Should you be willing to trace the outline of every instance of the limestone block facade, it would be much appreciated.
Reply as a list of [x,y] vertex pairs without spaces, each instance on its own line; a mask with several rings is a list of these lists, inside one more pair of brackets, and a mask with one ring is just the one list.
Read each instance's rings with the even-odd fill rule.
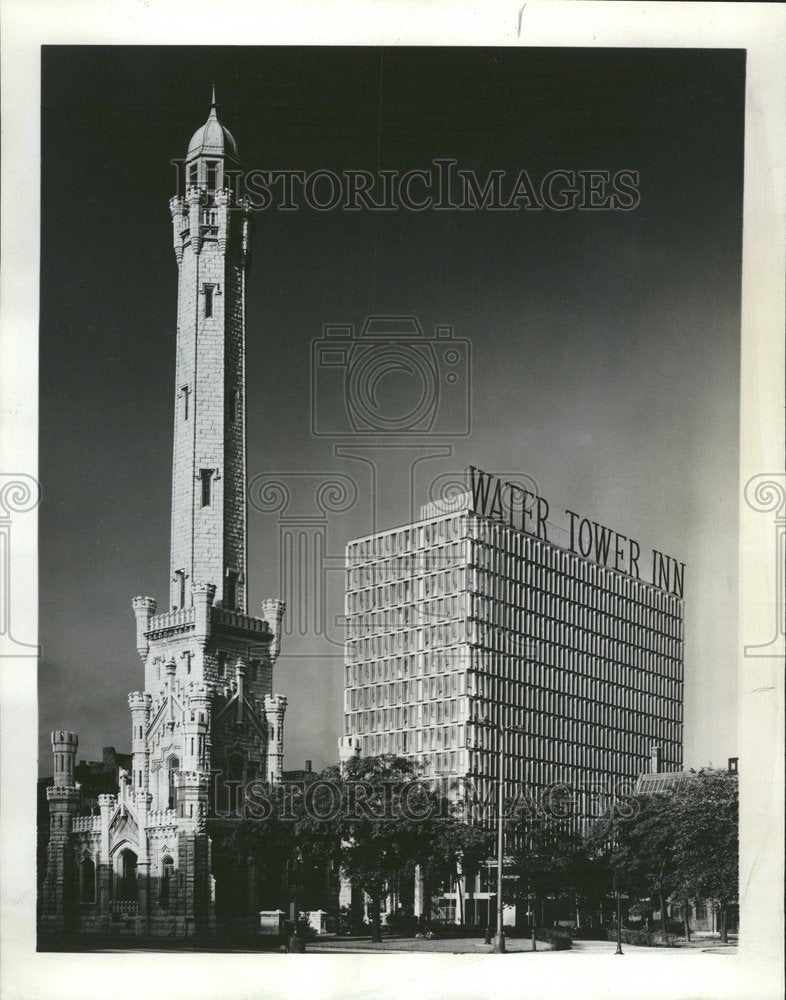
[[245,423],[245,285],[250,259],[250,221],[245,204],[236,204],[225,184],[226,171],[239,167],[236,141],[218,120],[214,98],[208,119],[191,140],[185,162],[185,194],[170,201],[174,249],[179,273],[172,488],[171,565],[167,605],[160,610],[154,597],[133,598],[137,649],[143,665],[144,688],[129,695],[132,765],[120,774],[118,795],[100,795],[97,815],[78,815],[80,796],[73,772],[79,737],[68,731],[53,732],[54,784],[47,790],[50,818],[47,866],[40,903],[41,932],[192,936],[251,925],[258,907],[254,867],[226,847],[238,819],[239,790],[254,779],[272,783],[282,780],[285,698],[273,692],[273,666],[279,654],[284,604],[274,599],[264,601],[257,617],[248,612]]

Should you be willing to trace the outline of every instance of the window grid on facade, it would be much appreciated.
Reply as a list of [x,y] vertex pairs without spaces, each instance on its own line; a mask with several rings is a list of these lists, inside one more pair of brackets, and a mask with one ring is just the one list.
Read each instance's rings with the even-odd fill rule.
[[344,734],[360,737],[363,753],[403,753],[422,761],[428,775],[447,770],[490,779],[495,772],[495,733],[484,722],[522,727],[526,733],[512,742],[506,779],[532,788],[557,780],[577,781],[599,775],[613,781],[634,777],[645,768],[651,744],[661,745],[665,768],[680,768],[682,761],[683,633],[682,600],[653,586],[600,566],[545,541],[463,510],[350,543],[347,549],[346,633]]

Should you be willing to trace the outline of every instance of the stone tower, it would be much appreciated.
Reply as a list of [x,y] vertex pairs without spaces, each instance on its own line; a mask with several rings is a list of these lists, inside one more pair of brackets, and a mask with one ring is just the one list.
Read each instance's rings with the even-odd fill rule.
[[[56,779],[51,795],[50,860],[44,894],[45,930],[63,927],[63,914],[74,912],[75,930],[104,932],[121,927],[126,934],[210,934],[219,922],[243,925],[252,918],[255,902],[253,876],[226,846],[242,810],[243,790],[250,781],[277,782],[282,775],[285,698],[272,692],[272,669],[279,652],[284,603],[265,599],[255,617],[248,610],[245,423],[245,295],[251,240],[248,205],[234,201],[228,180],[239,164],[236,141],[218,119],[214,91],[209,116],[190,141],[185,160],[185,194],[170,199],[174,249],[178,270],[176,373],[173,390],[174,428],[171,525],[171,569],[166,606],[159,613],[156,599],[141,595],[132,601],[136,627],[136,647],[144,666],[144,690],[129,694],[132,760],[130,772],[121,771],[119,796],[102,796],[99,816],[76,817],[78,795],[73,781],[74,733],[53,733]],[[69,907],[68,896],[78,894],[78,905]]]
[[245,469],[245,287],[250,255],[250,220],[244,204],[234,204],[228,187],[230,176],[239,169],[237,145],[228,130],[218,121],[214,94],[208,121],[192,136],[185,160],[186,195],[170,199],[174,248],[179,270],[176,369],[174,389],[174,452],[173,463],[170,608],[181,608],[191,603],[191,586],[207,580],[216,586],[215,604],[226,609],[247,612]]

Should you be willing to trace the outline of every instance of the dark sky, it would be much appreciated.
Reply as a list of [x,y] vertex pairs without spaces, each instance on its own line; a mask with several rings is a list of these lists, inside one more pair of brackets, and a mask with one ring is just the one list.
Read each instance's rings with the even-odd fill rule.
[[[281,592],[279,534],[282,517],[312,515],[314,486],[335,472],[358,486],[352,509],[328,516],[328,616],[342,611],[341,553],[348,538],[405,522],[436,482],[473,464],[502,474],[525,473],[536,482],[560,522],[567,507],[686,562],[686,763],[695,766],[736,754],[737,478],[744,53],[739,51],[546,49],[45,47],[43,51],[40,473],[45,496],[40,509],[41,769],[51,772],[47,733],[56,726],[78,730],[82,757],[97,758],[104,744],[130,748],[127,694],[143,685],[130,602],[139,593],[166,599],[169,555],[170,476],[177,275],[167,200],[176,191],[171,159],[184,156],[190,135],[207,117],[211,80],[216,80],[220,119],[235,134],[244,169],[425,170],[437,157],[452,157],[461,169],[542,175],[551,170],[639,170],[641,202],[632,212],[267,212],[257,213],[248,297],[248,478],[278,472],[294,496],[285,512],[249,511],[251,605]],[[360,323],[370,314],[415,314],[427,333],[446,323],[472,356],[470,435],[456,438],[433,433],[388,451],[312,433],[311,352],[326,323]],[[289,697],[285,767],[332,763],[341,722],[341,649],[297,624],[304,608],[294,600],[288,613],[293,627],[275,672],[274,688]],[[408,389],[394,377],[379,389],[389,402]],[[378,466],[377,494],[372,498],[369,460]],[[337,456],[342,443],[367,461]]]

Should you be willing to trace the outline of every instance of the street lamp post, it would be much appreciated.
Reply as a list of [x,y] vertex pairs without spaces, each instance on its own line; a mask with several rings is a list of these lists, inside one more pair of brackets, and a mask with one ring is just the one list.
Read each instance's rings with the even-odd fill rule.
[[620,900],[619,881],[619,860],[617,856],[618,846],[618,832],[615,830],[615,837],[614,846],[615,850],[614,865],[614,885],[616,900],[616,933],[617,941],[615,955],[623,955],[622,946],[621,906]]
[[498,787],[498,820],[497,843],[497,923],[494,949],[494,953],[506,953],[506,948],[503,921],[503,878],[504,856],[504,822],[503,818],[504,802],[504,748],[506,729],[500,726],[499,731]]
[[503,919],[503,878],[504,856],[504,775],[505,753],[505,738],[508,731],[524,733],[524,727],[498,725],[488,720],[484,720],[475,723],[497,731],[499,738],[497,792],[497,910],[496,933],[493,948],[494,953],[506,953]]

